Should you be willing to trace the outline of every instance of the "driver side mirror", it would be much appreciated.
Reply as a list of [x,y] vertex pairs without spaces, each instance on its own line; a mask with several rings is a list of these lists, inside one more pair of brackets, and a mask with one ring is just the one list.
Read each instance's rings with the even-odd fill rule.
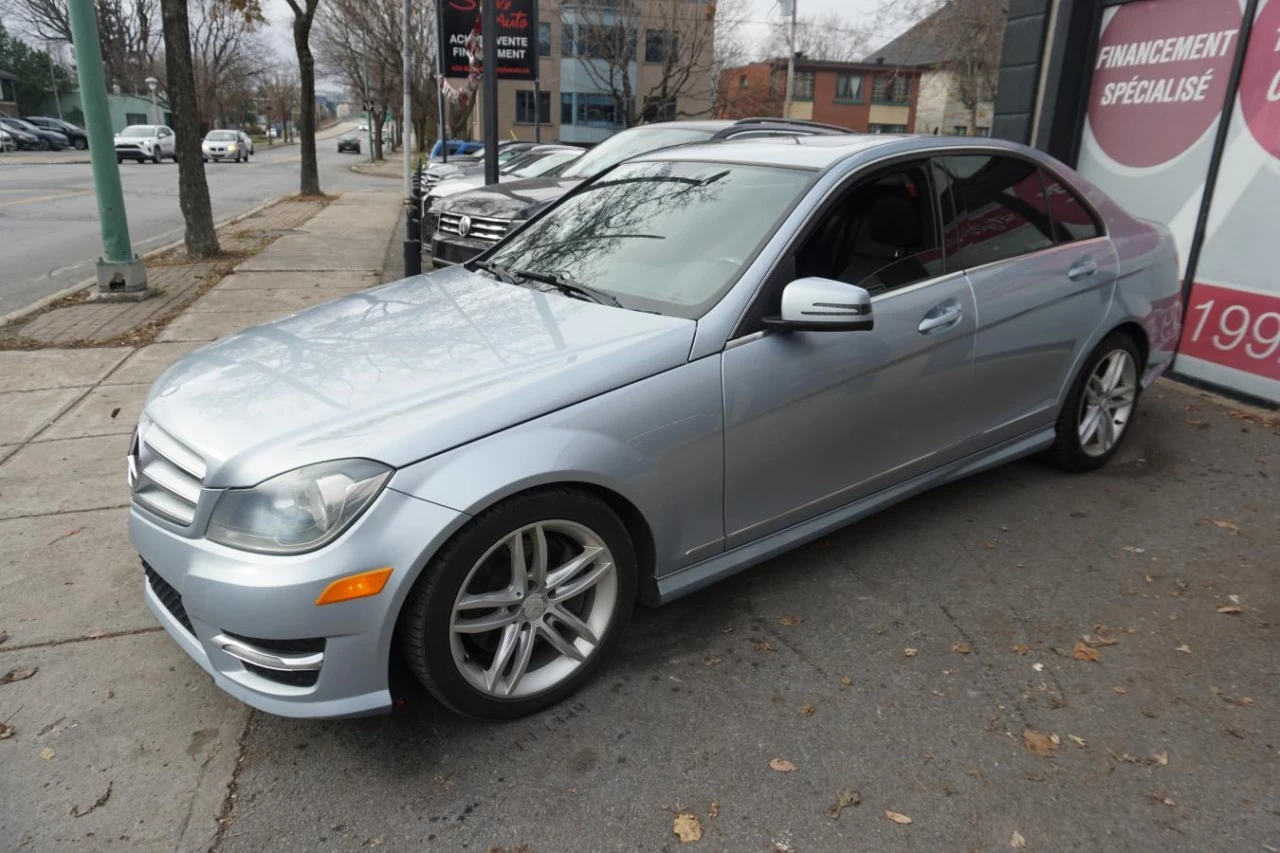
[[770,329],[798,331],[858,331],[871,330],[874,325],[870,293],[864,288],[821,277],[806,277],[791,282],[783,289],[780,316],[766,317],[762,321]]

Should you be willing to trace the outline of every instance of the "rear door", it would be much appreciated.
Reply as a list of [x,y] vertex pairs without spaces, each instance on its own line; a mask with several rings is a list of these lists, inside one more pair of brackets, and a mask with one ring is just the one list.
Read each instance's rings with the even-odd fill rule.
[[943,231],[948,257],[963,267],[973,288],[979,320],[974,356],[971,414],[976,447],[989,446],[1054,422],[1060,391],[1070,379],[1084,347],[1106,314],[1116,277],[1116,252],[1092,212],[1065,184],[1030,161],[1007,155],[967,154],[935,158],[940,178],[950,188],[942,194]]

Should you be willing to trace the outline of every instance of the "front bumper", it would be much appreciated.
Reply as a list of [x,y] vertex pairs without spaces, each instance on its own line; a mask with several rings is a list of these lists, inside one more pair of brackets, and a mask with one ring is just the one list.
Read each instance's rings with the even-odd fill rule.
[[[386,489],[359,521],[336,541],[312,553],[286,557],[254,554],[177,534],[135,506],[130,511],[129,534],[135,548],[160,581],[142,580],[147,606],[174,640],[211,676],[218,687],[255,708],[280,716],[314,718],[351,717],[389,710],[388,663],[396,616],[426,558],[466,519],[462,513]],[[322,591],[335,579],[386,565],[395,570],[379,595],[317,607],[314,603]],[[279,666],[307,673],[309,678],[281,677]],[[280,652],[281,648],[303,649],[298,653]]]
[[496,245],[493,241],[470,240],[451,235],[443,237],[438,233],[432,239],[432,258],[434,266],[443,267],[465,262]]

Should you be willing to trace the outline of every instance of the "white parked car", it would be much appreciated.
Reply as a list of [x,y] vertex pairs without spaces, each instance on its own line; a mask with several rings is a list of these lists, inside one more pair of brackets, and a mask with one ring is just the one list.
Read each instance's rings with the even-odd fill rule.
[[240,138],[241,134],[234,130],[212,130],[207,133],[201,144],[202,156],[205,162],[214,161],[230,160],[236,162],[247,162],[250,153]]
[[148,160],[157,164],[164,158],[170,158],[176,162],[175,138],[173,130],[164,125],[134,125],[125,128],[113,138],[118,163],[128,158],[141,162]]
[[16,150],[17,144],[7,132],[0,130],[0,152],[6,152]]

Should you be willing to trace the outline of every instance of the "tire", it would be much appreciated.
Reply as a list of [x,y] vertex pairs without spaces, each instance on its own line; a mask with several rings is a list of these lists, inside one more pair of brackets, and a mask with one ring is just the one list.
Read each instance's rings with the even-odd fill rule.
[[41,137],[38,139],[37,146],[37,150],[42,151],[48,151],[52,148],[48,140]]
[[[508,499],[476,516],[432,557],[409,594],[399,619],[398,636],[408,667],[428,691],[444,705],[461,714],[486,719],[512,719],[532,714],[558,703],[583,687],[616,650],[635,603],[637,566],[634,546],[624,524],[604,502],[577,490],[556,488],[531,492]],[[546,546],[542,564],[551,574],[574,558],[584,560],[577,570],[545,590],[531,581],[523,593],[511,591],[515,585],[510,542],[517,541],[532,573],[537,575],[533,528],[541,528]],[[464,593],[502,595],[513,602],[511,606],[454,610]],[[504,626],[474,633],[455,630],[455,617],[459,623],[500,619]],[[486,675],[504,646],[509,650],[489,689],[485,688]],[[565,610],[589,635],[571,630],[558,614]],[[522,657],[526,662],[523,678],[514,675]],[[582,548],[603,547],[592,560]],[[548,631],[558,634],[560,646],[547,639]],[[564,646],[575,652],[574,659],[559,650]],[[581,593],[570,592],[579,583],[586,585]],[[480,610],[479,617],[459,617]],[[557,604],[556,592],[566,596]]]
[[[1090,354],[1073,382],[1057,418],[1054,443],[1047,453],[1049,460],[1059,467],[1072,472],[1093,471],[1105,465],[1120,447],[1129,433],[1137,410],[1141,388],[1139,380],[1144,366],[1138,347],[1130,335],[1121,330],[1108,335]],[[1119,370],[1114,387],[1107,387],[1111,374],[1103,366]],[[1097,412],[1097,426],[1091,431],[1087,425],[1093,412]],[[1114,358],[1126,362],[1116,368]]]
[[88,144],[86,140],[84,139],[77,138],[73,143],[75,149],[79,151],[87,150]]
[[159,164],[161,161],[160,153],[158,149],[152,153],[150,160],[154,164]]

